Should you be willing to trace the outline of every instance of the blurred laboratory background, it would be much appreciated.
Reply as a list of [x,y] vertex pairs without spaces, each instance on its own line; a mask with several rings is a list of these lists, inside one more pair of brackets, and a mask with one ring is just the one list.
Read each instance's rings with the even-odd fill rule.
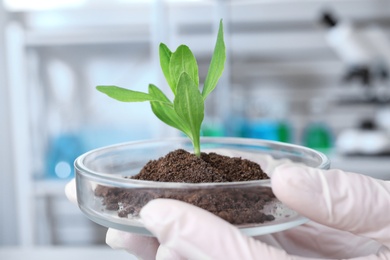
[[390,2],[385,0],[167,0],[51,0],[2,0],[0,4],[0,250],[0,259],[22,259],[29,253],[28,259],[65,258],[83,259],[87,257],[129,259],[127,253],[111,250],[104,242],[106,229],[90,221],[64,197],[64,186],[73,176],[73,161],[79,155],[94,148],[121,142],[181,135],[159,121],[151,111],[148,103],[122,103],[115,101],[96,91],[95,85],[115,85],[146,92],[148,83],[152,83],[169,92],[159,65],[158,44],[163,41],[173,50],[181,44],[189,45],[198,61],[201,83],[205,77],[214,46],[219,19],[223,18],[228,58],[225,71],[217,88],[206,102],[206,112],[202,136],[228,136],[269,139],[303,145],[323,151],[331,158],[332,167],[365,174],[390,181]]

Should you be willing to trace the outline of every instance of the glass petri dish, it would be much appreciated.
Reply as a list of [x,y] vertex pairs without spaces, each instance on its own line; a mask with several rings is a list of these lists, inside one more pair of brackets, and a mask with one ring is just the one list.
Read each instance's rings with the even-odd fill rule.
[[[104,147],[90,151],[82,155],[75,160],[75,168],[78,203],[82,212],[93,221],[106,227],[143,235],[153,235],[144,227],[138,213],[144,205],[152,199],[161,198],[177,199],[203,208],[235,225],[246,235],[255,236],[281,231],[306,223],[308,219],[300,215],[283,204],[273,195],[270,180],[262,180],[239,182],[207,183],[183,183],[144,181],[129,178],[139,172],[146,163],[164,156],[168,153],[177,149],[192,151],[192,142],[187,138],[174,138],[170,139],[141,141],[125,143]],[[201,148],[203,152],[213,152],[232,157],[240,157],[251,160],[259,164],[266,173],[271,177],[276,166],[287,163],[299,163],[312,167],[326,169],[330,168],[330,161],[324,154],[306,147],[281,142],[244,138],[206,138],[201,138]],[[224,208],[220,205],[229,205]]]

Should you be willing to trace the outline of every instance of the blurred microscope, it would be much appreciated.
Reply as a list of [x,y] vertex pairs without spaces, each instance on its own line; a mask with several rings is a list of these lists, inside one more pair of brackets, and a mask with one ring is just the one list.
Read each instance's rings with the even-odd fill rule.
[[356,128],[342,130],[337,137],[336,146],[339,152],[346,154],[360,154],[367,155],[390,154],[390,81],[389,77],[390,61],[390,41],[388,35],[378,26],[370,26],[366,28],[357,28],[352,22],[340,19],[331,11],[326,11],[321,14],[321,22],[327,29],[326,40],[329,46],[333,49],[345,66],[345,72],[343,78],[343,84],[345,88],[337,98],[340,104],[363,105],[369,104],[377,106],[376,112],[369,118],[363,118],[360,122],[356,122]]
[[[358,29],[352,22],[338,19],[335,14],[329,11],[322,12],[321,21],[327,28],[326,40],[329,45],[335,52],[344,64],[346,71],[343,78],[344,83],[348,84],[355,83],[359,85],[365,90],[360,98],[351,99],[351,101],[372,102],[386,102],[390,101],[390,85],[389,80],[390,58],[390,41],[388,35],[378,26],[373,25],[366,28],[362,28]],[[384,87],[380,91],[379,87]]]

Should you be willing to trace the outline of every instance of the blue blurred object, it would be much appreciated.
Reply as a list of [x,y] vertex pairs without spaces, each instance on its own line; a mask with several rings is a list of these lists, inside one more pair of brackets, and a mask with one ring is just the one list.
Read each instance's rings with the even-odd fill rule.
[[256,120],[258,121],[248,122],[247,127],[249,128],[245,131],[247,136],[245,137],[253,138],[269,140],[287,142],[291,142],[291,129],[288,123],[273,120]]
[[260,121],[256,121],[249,123],[249,128],[248,132],[249,136],[247,137],[253,138],[269,140],[278,140],[278,127],[277,123],[273,121],[264,120],[258,120]]
[[74,177],[74,169],[73,164],[75,159],[81,154],[85,152],[84,145],[82,140],[79,135],[71,133],[63,133],[53,138],[49,143],[47,151],[46,166],[46,177],[50,178],[65,179],[69,179]]
[[87,151],[101,147],[130,141],[150,138],[150,134],[142,129],[128,131],[121,129],[99,127],[91,128],[80,129],[79,131],[71,133],[62,133],[52,138],[49,143],[46,155],[46,172],[45,177],[47,178],[68,179],[74,177],[74,160],[79,156]]

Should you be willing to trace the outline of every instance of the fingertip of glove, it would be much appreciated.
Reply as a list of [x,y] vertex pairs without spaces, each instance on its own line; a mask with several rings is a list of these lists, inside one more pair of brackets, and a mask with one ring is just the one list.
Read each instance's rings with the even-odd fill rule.
[[76,184],[75,179],[72,179],[66,184],[65,189],[65,194],[68,199],[68,200],[77,205],[77,199],[76,188]]
[[272,187],[274,194],[283,202],[290,204],[290,201],[293,205],[298,200],[307,198],[307,196],[311,197],[318,189],[318,182],[321,170],[297,164],[285,164],[277,167],[274,172],[271,179]]
[[118,230],[112,229],[108,229],[106,235],[106,244],[110,246],[111,248],[116,249],[124,249],[125,247],[125,239],[121,236],[122,232]]
[[107,230],[106,237],[106,244],[110,246],[111,248],[116,249],[123,249],[128,250],[132,249],[130,247],[139,242],[138,240],[142,240],[136,235],[131,234],[133,233],[128,233],[123,231],[110,228]]
[[[183,211],[175,211],[174,208],[178,206],[176,204],[181,202],[169,199],[154,199],[149,202],[142,208],[140,212],[140,216],[144,225],[148,229],[153,233],[162,233],[161,228],[171,226],[169,225],[174,224],[175,214]],[[183,204],[182,207],[186,207]]]
[[166,203],[166,199],[155,199],[150,201],[142,208],[140,212],[140,216],[143,221],[145,225],[152,225],[159,219],[165,215],[167,210],[169,209],[170,205]]
[[306,175],[308,175],[309,169],[305,166],[296,164],[288,164],[284,165],[281,165],[275,168],[271,181],[273,186],[273,188],[290,188],[295,187],[295,188],[299,187],[299,189],[302,185],[301,184],[302,179],[306,178]]
[[106,244],[110,246],[112,249],[119,250],[125,250],[141,259],[156,259],[156,254],[159,244],[155,238],[139,235],[118,230],[110,228],[107,232],[106,237]]

